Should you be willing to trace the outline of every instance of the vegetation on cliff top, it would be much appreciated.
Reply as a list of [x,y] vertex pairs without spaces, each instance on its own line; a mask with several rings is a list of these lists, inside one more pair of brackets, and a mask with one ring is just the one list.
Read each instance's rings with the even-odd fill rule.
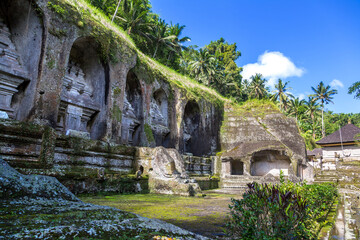
[[[308,101],[293,97],[289,92],[288,82],[282,82],[280,78],[272,93],[266,85],[266,80],[258,73],[248,81],[241,78],[241,68],[236,65],[235,61],[241,54],[237,49],[236,43],[231,44],[221,38],[200,49],[195,46],[185,47],[181,44],[187,41],[189,37],[180,37],[185,26],[178,24],[168,24],[156,14],[151,12],[150,0],[124,0],[120,2],[119,11],[115,14],[114,23],[110,20],[119,2],[115,0],[51,0],[47,5],[55,12],[74,22],[82,31],[89,31],[101,44],[103,57],[110,61],[116,61],[116,50],[121,49],[120,53],[132,51],[137,53],[138,59],[135,70],[138,75],[148,76],[143,80],[150,81],[157,79],[165,80],[173,87],[183,90],[183,95],[190,99],[198,100],[203,99],[221,106],[225,103],[230,104],[237,108],[237,103],[241,103],[250,99],[271,99],[286,115],[295,117],[300,130],[309,142],[314,142],[322,136],[319,120],[320,107],[316,100],[317,96],[308,99]],[[344,119],[343,113],[339,116],[330,112],[324,112],[324,127],[326,135],[344,125],[343,121],[333,120],[339,118]],[[356,125],[360,125],[358,114],[348,114],[345,118]],[[264,107],[256,104],[257,111],[261,111]],[[357,90],[358,86],[354,84],[352,92]],[[307,144],[309,148],[313,148],[312,144]]]
[[[184,90],[187,97],[189,98],[198,100],[202,98],[210,102],[221,105],[225,102],[230,102],[232,101],[222,96],[215,90],[201,84],[195,80],[182,75],[174,70],[162,64],[143,53],[136,45],[131,37],[119,26],[113,22],[101,11],[84,0],[51,0],[48,4],[49,8],[64,18],[74,22],[78,26],[85,31],[89,30],[91,35],[99,42],[102,47],[103,59],[116,62],[115,56],[118,49],[122,49],[122,51],[136,51],[138,58],[138,63],[143,65],[149,76],[150,77],[167,81],[172,85]],[[122,46],[124,43],[126,47]]]

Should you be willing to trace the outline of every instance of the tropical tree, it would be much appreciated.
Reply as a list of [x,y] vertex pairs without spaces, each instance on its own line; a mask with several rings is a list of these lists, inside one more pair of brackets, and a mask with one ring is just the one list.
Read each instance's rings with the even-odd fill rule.
[[305,102],[305,106],[306,110],[305,113],[311,120],[312,134],[312,136],[315,140],[316,136],[316,119],[320,112],[320,105],[315,101],[313,97],[309,97],[308,101]]
[[298,122],[299,118],[300,115],[305,112],[305,100],[303,99],[300,100],[299,98],[294,98],[290,100],[290,104],[288,112],[289,116],[294,116],[297,122]]
[[176,36],[174,35],[169,35],[168,27],[168,23],[167,25],[164,20],[159,19],[159,21],[157,21],[153,29],[153,34],[152,32],[151,38],[155,47],[153,55],[153,58],[155,58],[158,51],[159,46],[161,46],[164,48],[168,48],[173,51],[174,51],[172,40],[176,38]]
[[190,61],[189,64],[191,75],[197,80],[207,85],[209,85],[212,81],[215,76],[216,72],[216,59],[211,55],[207,49],[200,48],[199,51],[195,51],[194,54],[194,60]]
[[122,0],[120,5],[120,9],[115,17],[115,22],[123,28],[127,33],[133,37],[138,46],[143,46],[140,48],[144,50],[143,43],[148,44],[146,43],[151,42],[150,36],[153,30],[154,24],[154,19],[156,19],[151,12],[151,6],[147,0]]
[[187,42],[192,40],[188,37],[186,35],[185,37],[181,37],[183,31],[185,27],[185,25],[181,25],[178,23],[173,25],[171,22],[170,25],[168,29],[169,31],[169,35],[172,36],[176,36],[172,39],[171,40],[174,51],[171,51],[169,52],[167,61],[169,62],[172,57],[173,59],[176,55],[180,56],[182,55],[182,51],[187,49],[188,48],[183,45],[186,41]]
[[314,101],[319,101],[321,102],[322,112],[322,137],[325,137],[324,118],[324,104],[333,103],[332,98],[333,100],[333,95],[337,94],[337,90],[333,89],[330,89],[330,86],[325,86],[323,82],[321,81],[317,87],[318,88],[311,87],[315,94],[312,94],[309,96],[314,97]]
[[349,87],[348,92],[349,94],[353,94],[353,93],[355,94],[354,98],[360,99],[360,81],[358,81],[354,83]]
[[240,51],[237,51],[236,43],[231,44],[226,42],[224,38],[220,38],[219,40],[215,41],[211,41],[210,44],[206,45],[205,48],[208,49],[209,53],[214,56],[217,61],[217,65],[216,68],[219,73],[212,85],[216,89],[222,94],[229,97],[231,96],[236,98],[240,100],[239,97],[243,94],[237,95],[241,88],[241,84],[242,78],[240,73],[242,68],[237,66],[236,61],[241,55]]
[[278,83],[276,84],[275,85],[275,89],[273,92],[272,99],[276,101],[279,101],[280,110],[282,111],[282,110],[286,111],[287,107],[287,104],[290,98],[294,98],[294,96],[290,93],[287,91],[293,89],[287,86],[289,82],[287,82],[283,83],[281,79],[278,79]]
[[266,79],[262,79],[262,75],[260,74],[255,74],[257,75],[253,76],[250,77],[251,81],[248,88],[250,98],[254,98],[261,99],[267,97],[268,92],[266,86],[265,88]]

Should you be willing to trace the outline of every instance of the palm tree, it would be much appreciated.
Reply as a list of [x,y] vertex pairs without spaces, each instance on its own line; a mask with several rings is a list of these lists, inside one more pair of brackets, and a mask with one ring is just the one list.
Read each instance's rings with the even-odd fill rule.
[[[186,48],[186,47],[182,45],[184,43],[188,41],[190,41],[192,40],[188,37],[187,36],[180,38],[180,36],[185,27],[185,25],[181,25],[178,23],[174,25],[171,22],[169,28],[169,35],[172,35],[176,37],[172,39],[172,44],[175,51],[177,53],[180,55],[181,55],[182,50],[185,50]],[[175,52],[169,52],[168,61],[172,55]]]
[[158,50],[159,46],[163,46],[165,48],[169,48],[170,50],[174,50],[172,42],[172,40],[176,38],[176,36],[174,35],[169,35],[168,26],[168,24],[163,20],[159,19],[155,25],[155,26],[153,29],[153,33],[151,36],[155,45],[155,49],[154,51],[153,58],[155,58]]
[[116,20],[118,20],[120,27],[121,25],[126,32],[130,35],[137,35],[149,39],[149,34],[152,30],[152,23],[150,19],[150,9],[146,1],[138,0],[123,0],[121,3],[121,9],[115,17]]
[[316,128],[315,119],[318,115],[320,111],[320,106],[316,101],[315,102],[313,97],[309,97],[308,101],[305,102],[305,106],[306,110],[305,113],[310,117],[311,121],[312,131],[312,135],[315,140],[316,136]]
[[354,83],[349,87],[348,92],[348,94],[353,94],[353,93],[355,94],[354,98],[360,99],[360,81],[358,81]]
[[211,55],[207,49],[201,49],[198,51],[194,52],[194,60],[190,61],[189,63],[191,74],[199,81],[207,85],[209,85],[214,77],[216,73],[216,62],[215,57]]
[[330,89],[330,86],[325,86],[323,82],[321,81],[317,87],[318,88],[311,87],[315,94],[311,94],[310,96],[315,98],[312,100],[316,101],[320,100],[321,101],[322,113],[322,137],[325,137],[324,118],[324,104],[333,103],[332,99],[334,98],[331,96],[337,94],[337,90],[333,89]]
[[266,80],[267,79],[262,79],[262,75],[260,74],[256,74],[255,76],[251,76],[251,83],[250,83],[248,88],[250,92],[249,91],[250,98],[256,98],[261,99],[267,96],[267,90],[265,86]]
[[283,106],[285,108],[282,110],[286,111],[287,105],[289,98],[294,98],[294,96],[290,93],[287,91],[293,89],[287,86],[289,82],[287,82],[283,83],[281,79],[278,79],[278,83],[276,84],[275,85],[275,90],[273,91],[274,95],[272,97],[273,100],[277,101],[277,100],[279,101],[280,109],[281,111]]
[[303,113],[304,109],[305,101],[304,99],[300,100],[299,98],[294,98],[290,100],[290,105],[288,113],[291,116],[295,116],[296,122],[298,122],[300,113]]

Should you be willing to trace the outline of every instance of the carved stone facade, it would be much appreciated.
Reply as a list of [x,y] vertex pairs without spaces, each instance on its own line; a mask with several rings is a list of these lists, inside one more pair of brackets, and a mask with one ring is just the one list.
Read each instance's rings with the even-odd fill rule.
[[0,15],[0,111],[6,112],[10,118],[14,118],[14,109],[12,106],[12,101],[13,97],[18,91],[20,85],[29,80],[27,72],[23,69],[19,60],[20,58],[13,43],[11,39],[11,34],[7,26]]
[[[253,181],[268,182],[274,182],[279,181],[280,170],[283,174],[293,181],[299,181],[308,174],[302,170],[311,171],[311,166],[308,165],[305,159],[305,143],[298,130],[294,119],[287,118],[277,110],[265,105],[263,107],[268,113],[261,115],[252,110],[247,110],[246,106],[238,109],[226,108],[221,137],[222,149],[225,150],[221,155],[221,175],[223,188],[242,188],[246,186],[246,183]],[[309,178],[307,180],[311,181],[313,179]]]
[[67,135],[71,135],[74,131],[81,132],[88,138],[90,137],[88,126],[91,119],[96,113],[100,111],[100,106],[92,98],[93,88],[90,84],[85,81],[84,74],[80,67],[73,63],[69,63],[68,68],[63,81],[63,88],[61,94],[61,99],[60,103],[58,119],[57,130],[66,134]]
[[168,115],[168,100],[165,92],[161,89],[160,89],[153,93],[153,98],[151,98],[150,109],[150,117],[151,115],[150,121],[152,130],[154,135],[156,146],[161,146],[168,147],[168,138],[170,131],[168,123],[169,122]]
[[[137,116],[136,117],[136,112],[134,108],[130,102],[129,102],[127,94],[125,92],[124,101],[124,105],[122,119],[122,141],[124,144],[135,145],[137,144],[138,138],[138,131],[141,123]],[[139,98],[141,97],[136,97]]]
[[[261,176],[251,176],[251,167],[252,155],[262,151],[286,151],[286,156],[290,157],[289,175],[295,176],[305,154],[303,141],[297,130],[295,122],[280,114],[266,116],[261,122],[255,117],[251,116],[246,119],[239,118],[228,113],[229,120],[224,118],[224,104],[228,101],[204,86],[194,90],[191,82],[175,73],[163,72],[168,70],[139,52],[119,33],[108,46],[103,38],[108,39],[119,31],[110,25],[106,26],[92,18],[92,14],[88,14],[85,19],[75,8],[66,7],[68,14],[72,14],[75,19],[84,19],[76,24],[72,21],[67,21],[47,5],[47,0],[33,0],[30,5],[28,0],[1,0],[0,10],[7,22],[0,20],[0,110],[21,121],[7,120],[0,120],[0,154],[6,156],[5,160],[18,168],[28,172],[37,171],[58,177],[73,177],[84,182],[91,178],[94,185],[101,181],[116,179],[120,181],[121,175],[134,173],[141,158],[135,154],[142,147],[163,146],[188,155],[183,160],[185,171],[210,179],[207,175],[223,173],[224,179],[239,174],[256,178]],[[218,160],[216,166],[206,159],[210,156],[214,156],[217,152],[222,152],[221,164]],[[225,126],[229,128],[221,132],[220,127],[224,119]],[[82,12],[93,11],[78,5]],[[63,179],[71,185],[73,179]],[[220,149],[220,137],[224,139]],[[159,158],[164,151],[158,151]],[[117,47],[112,48],[113,42]],[[79,138],[65,135],[74,135]],[[62,5],[63,1],[56,3]]]

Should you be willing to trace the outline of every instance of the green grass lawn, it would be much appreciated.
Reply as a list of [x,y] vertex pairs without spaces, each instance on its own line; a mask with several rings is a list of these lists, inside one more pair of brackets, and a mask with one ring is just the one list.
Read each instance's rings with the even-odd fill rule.
[[203,192],[207,195],[203,197],[185,197],[168,195],[150,194],[109,195],[107,196],[81,196],[80,198],[82,201],[99,205],[104,205],[135,213],[145,217],[160,219],[191,231],[208,236],[221,235],[223,232],[223,227],[228,216],[229,210],[230,198],[239,198],[239,195],[219,194],[205,191]]

